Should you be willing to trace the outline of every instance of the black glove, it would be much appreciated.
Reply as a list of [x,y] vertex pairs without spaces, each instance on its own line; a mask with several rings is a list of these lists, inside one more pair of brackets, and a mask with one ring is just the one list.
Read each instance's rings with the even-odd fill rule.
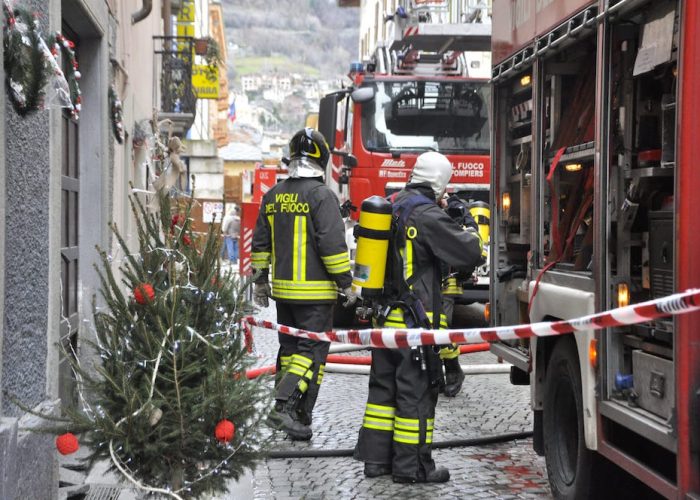
[[357,207],[353,205],[349,199],[342,204],[340,206],[341,217],[346,218],[350,216],[352,212],[353,212],[357,211]]
[[478,231],[478,226],[472,216],[463,200],[455,195],[451,195],[447,201],[446,213],[461,226],[474,229]]
[[464,217],[462,222],[462,226],[466,228],[468,230],[473,230],[477,232],[478,234],[478,225],[469,211],[467,210]]

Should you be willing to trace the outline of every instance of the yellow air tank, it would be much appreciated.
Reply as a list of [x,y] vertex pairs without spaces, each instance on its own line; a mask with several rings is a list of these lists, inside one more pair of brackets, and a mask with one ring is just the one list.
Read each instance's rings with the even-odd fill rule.
[[484,244],[489,243],[490,231],[489,224],[490,226],[490,211],[489,206],[486,202],[480,201],[474,201],[468,204],[468,208],[470,213],[474,219],[478,226],[478,230]]
[[391,234],[392,204],[383,198],[375,195],[368,198],[362,202],[359,223],[354,232],[357,239],[357,245],[352,287],[355,292],[363,298],[373,297],[381,294],[383,289],[386,269],[387,255]]

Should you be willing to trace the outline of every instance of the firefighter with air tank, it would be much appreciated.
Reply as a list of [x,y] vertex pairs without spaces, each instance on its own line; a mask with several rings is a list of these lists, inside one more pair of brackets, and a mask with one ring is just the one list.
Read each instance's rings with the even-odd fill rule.
[[[375,326],[386,328],[447,328],[446,318],[443,312],[441,287],[443,263],[459,270],[470,270],[480,261],[483,246],[481,238],[475,228],[464,230],[438,206],[452,173],[452,164],[443,154],[428,151],[418,157],[408,183],[391,203],[376,195],[364,201],[357,231],[358,242],[353,287],[361,294],[365,304],[359,311],[372,314]],[[443,381],[442,366],[437,347],[433,346],[373,349],[368,398],[354,456],[365,463],[364,472],[368,478],[391,474],[398,483],[444,482],[449,480],[449,471],[436,467],[431,455],[435,410],[439,388]]]

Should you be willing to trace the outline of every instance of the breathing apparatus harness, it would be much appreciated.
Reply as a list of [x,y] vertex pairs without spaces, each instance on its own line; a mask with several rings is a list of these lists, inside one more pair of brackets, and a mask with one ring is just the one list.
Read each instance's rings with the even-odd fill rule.
[[[391,312],[398,309],[403,312],[403,318],[407,328],[419,328],[436,329],[440,328],[441,295],[440,280],[433,280],[433,317],[431,322],[424,305],[411,288],[429,268],[421,269],[407,279],[404,276],[404,265],[400,250],[405,247],[407,236],[407,222],[410,216],[418,206],[436,204],[424,194],[416,193],[396,201],[396,193],[390,197],[388,203],[391,203],[391,223],[389,231],[385,233],[388,237],[388,245],[386,255],[387,266],[385,270],[382,293],[369,297],[363,296],[364,305],[357,310],[360,319],[368,320],[372,316],[379,327],[383,326]],[[438,356],[439,346],[415,346],[411,348],[414,361],[420,363],[421,369],[429,373],[431,385],[436,387],[444,384],[444,377],[441,364]],[[362,228],[362,220],[360,225],[356,226],[355,236],[368,238],[378,234],[370,229]],[[435,260],[432,269],[436,276],[440,275],[440,261]],[[361,246],[358,240],[358,253]]]

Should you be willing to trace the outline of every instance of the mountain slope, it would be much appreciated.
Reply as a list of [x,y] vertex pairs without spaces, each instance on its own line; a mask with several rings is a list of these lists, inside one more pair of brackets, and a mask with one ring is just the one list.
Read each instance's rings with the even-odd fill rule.
[[[346,73],[351,62],[357,59],[359,28],[359,8],[337,8],[335,0],[257,0],[223,0],[224,20],[228,44],[237,46],[238,50],[229,53],[229,76],[233,79],[256,69],[256,64],[237,64],[237,59],[243,62],[247,60],[270,57],[288,59],[291,65],[277,63],[287,71],[289,67],[298,68],[297,72],[310,74],[303,66],[316,68],[319,72],[312,76],[324,79],[330,79]],[[272,73],[277,65],[260,63],[263,70]]]

